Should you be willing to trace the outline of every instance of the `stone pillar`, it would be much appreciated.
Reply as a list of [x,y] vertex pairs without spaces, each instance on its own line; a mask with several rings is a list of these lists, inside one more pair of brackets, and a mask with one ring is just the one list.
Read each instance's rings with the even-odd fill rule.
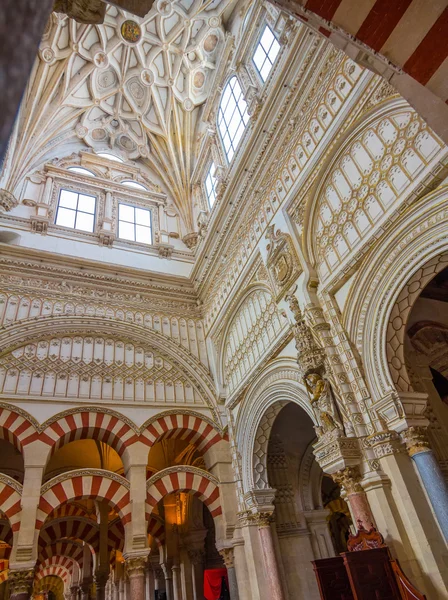
[[119,581],[115,581],[113,584],[112,592],[112,596],[113,600],[120,600],[119,595]]
[[233,546],[229,548],[222,548],[219,552],[222,557],[227,570],[229,586],[230,600],[239,600],[238,586],[235,569],[234,558],[234,551]]
[[154,573],[149,562],[148,562],[146,566],[145,575],[146,598],[146,600],[154,600],[155,581]]
[[153,564],[154,584],[154,589],[158,591],[161,591],[165,589],[164,587],[164,583],[165,579],[163,569],[158,566],[154,566]]
[[448,541],[448,486],[432,449],[428,440],[426,428],[422,427],[411,427],[402,434],[406,444],[406,448],[409,455],[412,459],[418,471],[421,481],[426,492],[446,541]]
[[78,600],[79,592],[79,586],[75,585],[77,586],[71,586],[70,591],[70,600]]
[[346,499],[349,504],[354,521],[355,526],[359,527],[361,524],[367,531],[373,526],[375,526],[375,522],[366,493],[360,484],[361,478],[358,466],[349,466],[330,475],[335,482],[342,487],[346,494]]
[[133,600],[145,600],[145,573],[147,556],[138,556],[134,557],[130,557],[126,559],[126,568],[130,582],[130,598]]
[[9,572],[8,581],[10,593],[10,600],[29,600],[32,590],[35,573],[34,569],[30,570],[10,570]]
[[200,550],[193,549],[188,551],[188,555],[191,563],[192,578],[193,596],[193,600],[203,600],[204,555],[204,551]]
[[264,564],[266,577],[269,585],[270,600],[285,600],[282,587],[279,566],[276,558],[274,541],[270,524],[272,517],[272,512],[256,512],[251,517],[257,524],[259,533],[261,546],[263,551]]
[[90,600],[90,596],[91,582],[87,580],[84,580],[80,586],[81,590],[81,600]]
[[119,600],[126,600],[125,587],[125,579],[123,576],[119,581]]
[[106,600],[106,585],[108,581],[109,577],[109,573],[101,570],[96,572],[95,575],[96,600]]
[[165,579],[165,590],[167,598],[167,600],[173,600],[173,587],[172,572],[170,566],[166,563],[164,563],[160,565],[162,567]]
[[173,596],[173,600],[182,600],[180,590],[180,568],[178,564],[174,564],[171,569],[172,573]]

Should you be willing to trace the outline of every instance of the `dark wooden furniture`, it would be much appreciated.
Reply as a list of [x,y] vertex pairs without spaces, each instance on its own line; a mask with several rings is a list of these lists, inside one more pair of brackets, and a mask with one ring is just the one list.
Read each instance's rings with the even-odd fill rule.
[[369,531],[360,528],[355,536],[350,536],[347,546],[349,551],[340,556],[312,561],[322,600],[426,600],[426,597],[411,584],[401,569],[397,561],[393,559],[388,548],[381,535],[373,528]]

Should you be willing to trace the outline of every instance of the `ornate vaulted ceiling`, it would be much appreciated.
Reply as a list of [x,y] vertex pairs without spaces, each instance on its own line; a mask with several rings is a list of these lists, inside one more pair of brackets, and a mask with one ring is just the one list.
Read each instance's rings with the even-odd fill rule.
[[112,6],[108,7],[103,25],[87,25],[78,23],[62,14],[53,13],[41,44],[39,60],[30,83],[20,117],[12,171],[12,186],[26,173],[51,157],[64,155],[63,145],[81,141],[96,150],[114,149],[124,158],[142,161],[152,168],[175,202],[187,226],[192,226],[190,190],[190,179],[200,138],[200,108],[207,98],[222,49],[225,35],[221,16],[232,0],[181,0],[174,2],[157,0],[146,17],[139,19]]

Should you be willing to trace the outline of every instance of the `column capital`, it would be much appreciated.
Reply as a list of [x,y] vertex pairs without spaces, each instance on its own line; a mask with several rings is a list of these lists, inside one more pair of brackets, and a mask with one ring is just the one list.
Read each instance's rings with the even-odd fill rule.
[[30,594],[33,585],[35,574],[35,569],[27,569],[25,570],[10,570],[9,573],[8,579],[11,596],[18,594]]
[[190,560],[193,565],[200,565],[204,563],[205,554],[203,550],[199,549],[192,549],[188,550],[188,556]]
[[277,490],[272,488],[265,488],[261,489],[252,489],[244,495],[244,500],[249,513],[268,513],[272,514],[274,510],[274,504],[275,495]]
[[130,579],[131,578],[138,576],[144,575],[146,567],[147,560],[147,556],[146,555],[142,556],[131,556],[126,559],[126,570]]
[[219,549],[219,553],[223,559],[224,564],[227,569],[234,568],[234,551],[233,547],[227,547],[229,548],[224,548],[220,550]]
[[350,495],[355,493],[359,493],[364,491],[362,487],[360,482],[362,478],[358,465],[348,466],[341,470],[331,474],[332,480],[343,488],[347,495]]
[[405,442],[407,451],[410,457],[420,453],[425,452],[431,451],[430,443],[427,434],[427,428],[422,426],[411,426],[401,434]]

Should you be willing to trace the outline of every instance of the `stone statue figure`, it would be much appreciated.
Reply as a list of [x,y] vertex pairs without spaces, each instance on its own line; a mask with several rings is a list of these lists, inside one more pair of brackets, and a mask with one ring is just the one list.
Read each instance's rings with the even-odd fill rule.
[[304,378],[306,387],[308,391],[313,409],[318,423],[318,434],[323,434],[337,429],[343,432],[344,430],[343,425],[338,414],[336,406],[332,396],[330,383],[326,380],[318,373],[309,373]]

